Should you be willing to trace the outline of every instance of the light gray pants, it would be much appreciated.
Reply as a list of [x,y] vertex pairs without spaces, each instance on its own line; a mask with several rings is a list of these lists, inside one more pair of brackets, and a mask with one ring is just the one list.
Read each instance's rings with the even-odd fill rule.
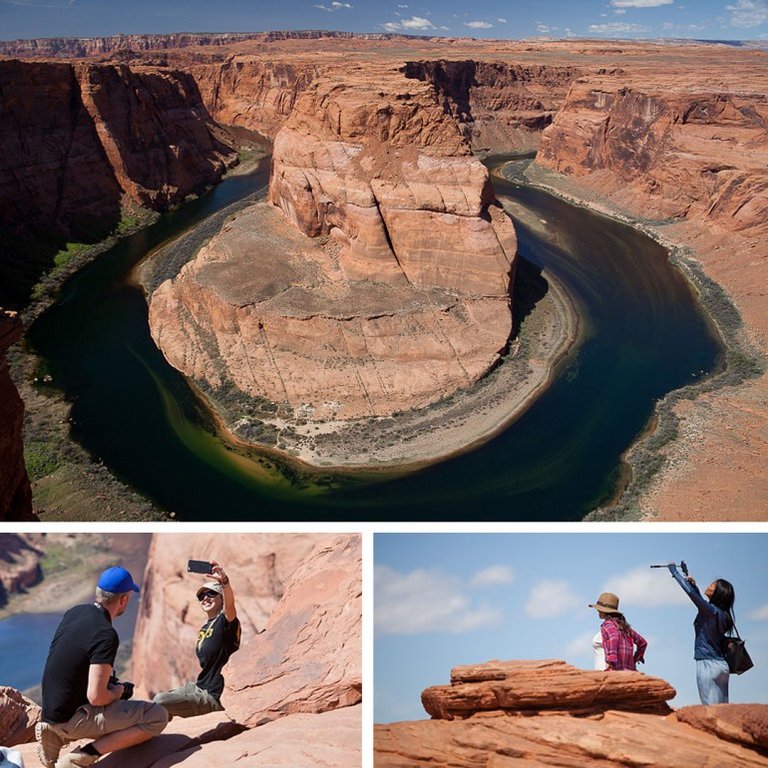
[[696,670],[697,684],[701,702],[704,705],[724,703],[728,703],[729,671],[727,663],[724,659],[698,659],[696,663]]
[[162,706],[167,710],[170,716],[187,717],[197,716],[224,709],[220,703],[210,693],[199,687],[194,683],[190,682],[178,688],[155,695],[153,702]]

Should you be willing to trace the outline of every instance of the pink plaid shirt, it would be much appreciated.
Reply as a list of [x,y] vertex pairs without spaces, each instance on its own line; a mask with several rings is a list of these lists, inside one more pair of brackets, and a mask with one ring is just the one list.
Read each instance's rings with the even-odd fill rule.
[[608,617],[601,626],[601,632],[606,663],[614,670],[635,670],[637,662],[644,661],[644,653],[647,646],[647,641],[632,628],[627,636],[621,632],[616,622]]

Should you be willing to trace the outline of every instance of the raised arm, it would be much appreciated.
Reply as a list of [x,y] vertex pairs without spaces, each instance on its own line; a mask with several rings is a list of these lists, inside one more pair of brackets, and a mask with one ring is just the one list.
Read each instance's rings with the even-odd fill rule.
[[711,612],[712,606],[708,601],[701,593],[696,585],[695,580],[691,577],[685,577],[680,574],[675,564],[672,563],[667,566],[674,579],[678,582],[681,587],[700,611]]
[[222,585],[223,591],[223,610],[225,617],[228,622],[232,622],[237,618],[237,614],[234,594],[233,589],[228,577],[221,566],[214,561],[211,561],[212,571],[211,576]]

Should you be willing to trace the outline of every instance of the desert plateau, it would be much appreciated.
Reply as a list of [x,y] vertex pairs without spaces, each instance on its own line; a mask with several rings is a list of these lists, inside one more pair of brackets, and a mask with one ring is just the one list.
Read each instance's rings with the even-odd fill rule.
[[768,494],[768,381],[765,368],[768,267],[768,53],[759,45],[677,40],[505,40],[323,32],[278,32],[254,34],[185,34],[0,41],[3,152],[0,156],[0,274],[4,275],[1,366],[0,519],[337,519],[466,520],[480,513],[493,520],[765,520]]

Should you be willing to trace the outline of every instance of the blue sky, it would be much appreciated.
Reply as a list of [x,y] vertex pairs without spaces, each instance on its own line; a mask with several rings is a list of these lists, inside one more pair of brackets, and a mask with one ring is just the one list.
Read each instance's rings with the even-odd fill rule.
[[649,641],[643,672],[667,679],[679,692],[672,706],[698,704],[693,656],[694,606],[665,569],[649,569],[649,564],[685,560],[702,590],[715,578],[726,578],[735,585],[737,624],[756,666],[744,675],[731,677],[730,690],[732,702],[768,702],[768,557],[767,533],[591,533],[376,534],[374,542],[374,722],[420,719],[427,717],[420,703],[421,690],[431,685],[448,684],[452,666],[510,659],[563,659],[580,668],[593,668],[591,640],[601,624],[595,610],[588,608],[604,590],[617,593],[628,622]]
[[505,39],[529,38],[534,36],[610,38],[647,38],[670,37],[737,40],[768,39],[768,0],[475,0],[471,3],[454,0],[286,0],[275,2],[256,0],[137,0],[118,2],[111,0],[0,0],[0,39],[70,36],[90,37],[115,34],[185,32],[244,32],[289,29],[323,29],[360,32],[392,31],[410,34]]

